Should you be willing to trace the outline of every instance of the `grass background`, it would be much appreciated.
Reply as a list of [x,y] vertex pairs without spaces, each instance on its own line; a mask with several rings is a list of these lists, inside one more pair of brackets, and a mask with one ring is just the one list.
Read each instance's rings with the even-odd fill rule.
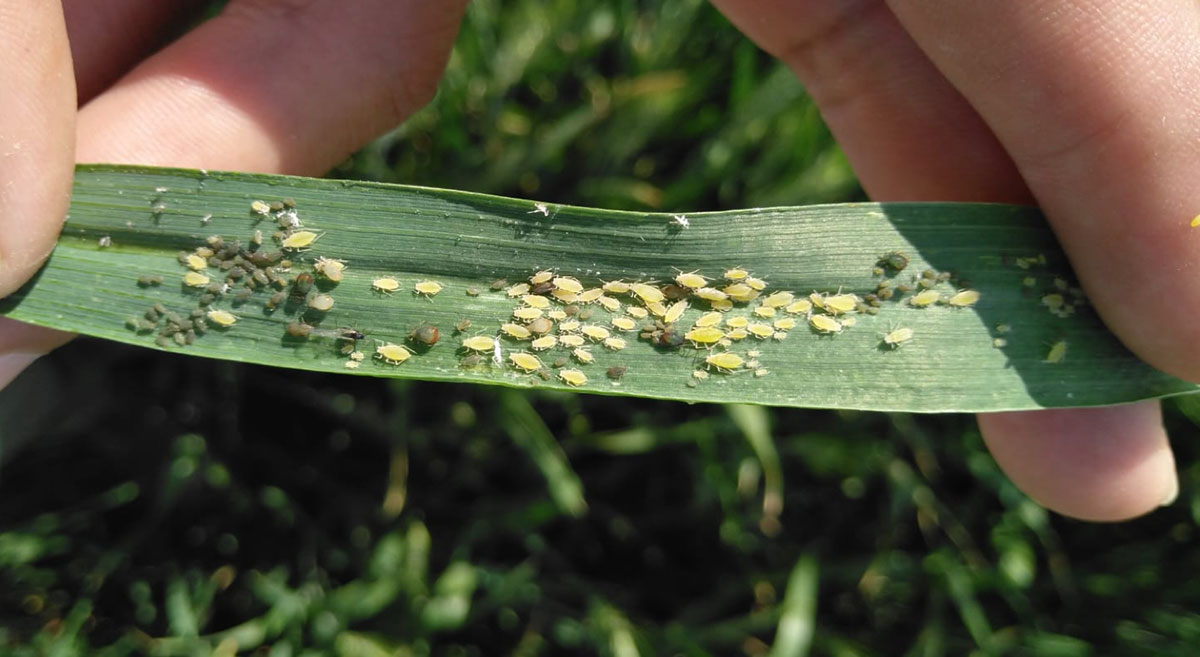
[[[0,655],[29,655],[683,655],[802,655],[808,632],[816,655],[1193,655],[1200,646],[1197,465],[1198,401],[1185,396],[1165,403],[1183,482],[1178,503],[1135,522],[1108,526],[1074,522],[1048,514],[1006,482],[982,447],[972,418],[689,405],[551,392],[331,376],[210,361],[79,339],[41,361],[0,395]],[[750,44],[700,0],[638,1],[475,0],[435,103],[355,156],[330,175],[450,187],[565,203],[677,212],[863,199],[861,189],[803,90],[788,72]],[[571,470],[556,469],[549,455],[561,448]],[[554,504],[580,492],[584,504]]]

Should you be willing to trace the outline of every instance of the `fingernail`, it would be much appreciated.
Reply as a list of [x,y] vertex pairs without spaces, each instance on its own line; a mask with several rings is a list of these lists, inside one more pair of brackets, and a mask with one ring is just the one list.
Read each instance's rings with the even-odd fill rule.
[[1172,472],[1169,484],[1169,489],[1163,500],[1160,504],[1160,506],[1168,506],[1174,503],[1177,499],[1179,495],[1179,483],[1177,475]]
[[5,387],[32,363],[39,358],[45,353],[18,352],[11,353],[0,355],[0,390]]

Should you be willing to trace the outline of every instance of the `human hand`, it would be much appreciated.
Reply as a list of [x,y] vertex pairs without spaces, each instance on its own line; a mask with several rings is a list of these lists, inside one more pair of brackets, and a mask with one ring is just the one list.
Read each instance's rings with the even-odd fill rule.
[[[1182,378],[1200,382],[1200,327],[1190,316],[1200,305],[1200,280],[1191,271],[1200,250],[1200,233],[1189,233],[1188,221],[1200,211],[1200,19],[1194,2],[1179,0],[1094,5],[1066,0],[1014,4],[989,0],[792,2],[780,0],[712,0],[749,37],[790,66],[806,86],[873,199],[884,201],[985,201],[1038,204],[1044,209],[1094,307],[1124,343],[1150,364]],[[1142,514],[1174,499],[1179,485],[1157,401],[1104,408],[983,414],[977,419],[988,448],[1014,483],[1037,501],[1065,515],[1092,520],[1121,520]]]
[[[232,0],[221,13],[163,47],[160,36],[205,3],[149,0],[65,1],[17,0],[0,5],[0,232],[0,299],[30,278],[53,247],[67,206],[75,162],[108,162],[310,175],[320,174],[378,134],[393,127],[432,98],[468,0],[365,0],[348,5],[334,0]],[[0,318],[0,389],[40,355],[70,339],[71,335]]]

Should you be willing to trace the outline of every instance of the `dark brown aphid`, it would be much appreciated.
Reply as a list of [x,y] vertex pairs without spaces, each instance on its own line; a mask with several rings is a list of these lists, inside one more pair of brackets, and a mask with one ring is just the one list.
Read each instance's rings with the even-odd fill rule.
[[245,277],[247,273],[243,267],[235,265],[229,269],[227,275],[228,279],[233,280],[239,280]]
[[283,206],[289,209],[293,209],[296,208],[296,201],[290,197],[282,199]]
[[606,373],[607,377],[613,380],[618,380],[622,378],[628,370],[627,366],[611,366]]
[[207,245],[215,251],[219,250],[223,247],[224,243],[223,237],[219,235],[211,235],[205,239]]
[[220,260],[217,264],[218,269],[222,271],[228,271],[234,268],[235,264],[231,258],[227,260]]
[[864,296],[864,302],[869,305],[873,307],[878,307],[880,303],[878,295],[873,293],[869,293]]
[[553,282],[547,281],[532,286],[530,293],[532,294],[543,295],[548,294],[555,289]]
[[423,323],[415,328],[409,335],[410,340],[415,341],[427,346],[431,346],[437,343],[440,336],[439,332],[436,326],[427,323]]
[[280,212],[285,208],[284,204],[280,201],[274,201],[269,204],[270,210],[274,212]]
[[247,288],[242,288],[234,295],[233,304],[244,304],[253,296],[254,290]]
[[151,322],[156,322],[160,319],[160,315],[153,306],[146,310],[144,314],[145,319]]
[[169,348],[171,345],[171,339],[166,336],[159,335],[155,339],[155,343],[158,347],[163,348]]
[[274,293],[265,303],[265,307],[269,310],[273,310],[278,306],[286,301],[287,297],[287,293],[282,291]]
[[481,355],[475,353],[471,353],[461,359],[460,363],[462,367],[472,368],[478,366],[482,359]]
[[897,272],[901,271],[907,267],[909,263],[909,259],[903,254],[897,251],[893,251],[888,253],[881,257],[877,264]]
[[152,307],[158,314],[162,315],[166,315],[168,312],[165,306],[160,302],[155,302]]
[[163,277],[158,275],[142,275],[137,280],[137,284],[142,287],[147,287],[160,285],[163,281]]
[[661,291],[665,297],[670,300],[676,300],[684,298],[690,293],[688,289],[673,283],[662,286]]
[[544,381],[550,381],[551,377],[550,373],[546,369],[542,368],[535,373]]
[[193,330],[187,330],[184,334],[186,345],[191,345],[195,343],[197,337],[197,333]]
[[684,343],[684,335],[673,329],[668,329],[657,332],[651,339],[652,344],[656,347],[664,349],[674,349],[678,348]]
[[508,287],[508,281],[505,279],[496,279],[491,282],[489,287],[493,291],[499,291],[504,289]]
[[173,336],[174,342],[179,346],[185,346],[188,344],[186,334],[181,332],[176,332]]
[[206,291],[207,293],[218,296],[222,295],[226,290],[225,284],[221,283],[212,283],[207,286]]
[[286,331],[289,336],[297,338],[307,338],[312,332],[314,327],[303,322],[297,321],[289,323],[286,328]]
[[894,295],[894,291],[890,288],[881,288],[877,293],[878,299],[883,300],[890,300]]
[[192,331],[197,334],[201,335],[205,334],[208,330],[208,325],[206,321],[202,319],[196,319],[192,321]]
[[212,304],[216,300],[217,296],[210,293],[206,293],[201,295],[198,299],[199,305],[203,306],[207,306]]
[[182,325],[184,321],[179,315],[173,312],[166,312],[165,315],[168,323],[177,327]]
[[179,328],[175,325],[171,324],[167,324],[159,330],[159,336],[165,336],[169,337],[179,332]]
[[580,312],[580,306],[573,304],[565,306],[563,310],[568,316],[577,316]]
[[305,297],[313,287],[314,279],[312,275],[307,273],[299,273],[293,279],[292,284],[291,297],[301,299]]
[[244,254],[244,259],[258,267],[264,268],[279,262],[282,258],[282,251],[255,251]]
[[270,284],[270,280],[266,274],[266,273],[261,270],[258,270],[253,273],[252,278],[256,285],[264,287]]
[[569,363],[569,359],[564,356],[560,356],[553,361],[552,366],[555,368],[559,368],[566,367]]

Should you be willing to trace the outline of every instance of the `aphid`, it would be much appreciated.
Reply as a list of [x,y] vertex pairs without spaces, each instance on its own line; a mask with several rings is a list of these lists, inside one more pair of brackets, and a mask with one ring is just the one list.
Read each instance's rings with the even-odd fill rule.
[[745,329],[753,336],[760,339],[766,339],[771,337],[775,332],[774,328],[769,324],[755,322],[749,324]]
[[691,289],[696,289],[704,287],[708,285],[708,279],[694,272],[688,273],[680,273],[674,279],[679,286]]
[[840,320],[841,324],[842,324],[843,328],[849,328],[854,326],[857,321],[855,317],[847,317]]
[[582,293],[584,289],[581,283],[576,278],[565,276],[560,276],[552,279],[552,283],[557,290],[569,293],[577,294]]
[[705,361],[708,366],[715,368],[721,372],[728,373],[739,368],[743,365],[744,361],[742,357],[736,354],[729,352],[718,352],[707,355]]
[[672,221],[675,225],[685,229],[690,227],[690,222],[685,215],[672,215]]
[[353,370],[358,369],[361,365],[360,361],[352,360],[348,360],[344,362],[344,368]]
[[1000,323],[995,326],[995,331],[1002,334],[1007,333],[1011,330],[1011,326],[1005,323]]
[[292,281],[292,289],[290,294],[293,298],[302,299],[311,291],[314,284],[314,280],[312,276],[305,271],[296,275]]
[[877,265],[877,266],[872,267],[871,271],[873,276],[884,276],[885,272],[884,268]]
[[764,290],[767,286],[766,281],[760,278],[749,276],[744,280],[744,283],[753,289],[760,292]]
[[269,285],[271,281],[263,270],[255,270],[252,275],[252,280],[255,285],[259,287],[264,287]]
[[558,342],[567,347],[574,348],[582,347],[586,342],[585,338],[577,334],[567,334],[558,336]]
[[628,370],[628,366],[612,366],[606,371],[606,375],[609,379],[618,380],[622,378]]
[[627,306],[624,312],[637,319],[645,319],[649,314],[647,309],[639,306]]
[[896,349],[914,338],[914,332],[911,328],[905,327],[901,327],[890,331],[882,337],[883,343],[892,349]]
[[762,318],[772,318],[775,316],[776,312],[775,308],[763,305],[764,306],[758,306],[752,309],[753,314]]
[[531,287],[526,283],[518,283],[509,287],[506,291],[507,296],[514,298],[521,297],[529,293]]
[[542,317],[543,311],[537,308],[525,306],[515,308],[512,314],[514,318],[528,322]]
[[583,325],[581,328],[581,333],[595,341],[598,341],[606,339],[610,336],[610,331],[602,326],[592,325]]
[[505,279],[500,278],[492,280],[488,287],[493,291],[500,291],[508,286],[508,281]]
[[243,267],[237,266],[236,265],[229,268],[227,274],[227,279],[234,281],[244,278],[247,272]]
[[627,341],[622,338],[613,336],[603,339],[603,345],[607,348],[616,351],[624,349],[627,345]]
[[981,295],[977,290],[962,290],[949,297],[946,301],[947,304],[956,308],[965,308],[973,305],[979,300]]
[[908,301],[909,305],[920,308],[928,307],[940,299],[940,294],[935,290],[924,290],[909,298]]
[[210,284],[211,279],[207,276],[194,271],[188,271],[183,277],[183,283],[187,286],[197,288],[204,288]]
[[925,278],[921,278],[917,281],[918,287],[923,290],[927,289],[931,289],[935,287],[937,283],[935,279]]
[[1041,299],[1041,303],[1046,306],[1052,311],[1058,310],[1064,306],[1065,302],[1063,295],[1057,293],[1045,294]]
[[655,347],[661,349],[674,349],[679,348],[683,343],[684,339],[684,335],[673,329],[668,329],[655,332],[651,337],[651,344]]
[[206,317],[211,323],[221,327],[228,327],[233,325],[237,321],[237,317],[225,310],[212,310],[207,312]]
[[686,300],[680,300],[671,305],[663,315],[663,323],[668,324],[673,323],[679,319],[687,309],[688,305]]
[[814,291],[809,296],[809,300],[812,305],[817,308],[822,310],[826,309],[825,308],[824,302],[825,296],[821,294]]
[[1044,361],[1045,363],[1054,364],[1060,363],[1066,356],[1068,345],[1065,340],[1061,339],[1053,343]]
[[547,333],[553,328],[554,324],[552,321],[544,317],[540,317],[529,322],[526,326],[530,331],[531,333],[539,335]]
[[250,205],[251,211],[260,215],[267,215],[270,211],[270,205],[264,201],[260,200],[253,200]]
[[901,271],[907,267],[909,263],[909,259],[903,254],[897,251],[892,251],[882,256],[877,262],[877,264],[897,272]]
[[739,267],[736,267],[725,270],[723,276],[726,280],[735,281],[741,281],[748,277],[751,274],[743,268]]
[[601,288],[592,288],[579,293],[576,300],[578,303],[589,304],[597,301],[604,296],[604,290]]
[[546,317],[554,321],[560,321],[565,320],[568,316],[566,312],[563,309],[555,308],[550,310],[546,311]]
[[550,295],[560,302],[566,304],[572,304],[577,300],[578,294],[558,289],[554,289],[550,291]]
[[658,317],[664,316],[668,312],[668,308],[663,302],[654,302],[646,304],[647,310],[652,314]]
[[575,359],[581,363],[586,364],[590,364],[595,361],[593,354],[585,348],[580,347],[573,349],[572,354]]
[[468,329],[472,325],[472,321],[470,319],[462,318],[455,324],[455,330],[457,333],[461,333]]
[[683,334],[683,338],[691,342],[698,347],[702,345],[709,345],[714,344],[725,337],[725,332],[718,328],[714,327],[695,327]]
[[837,294],[824,297],[824,305],[825,309],[833,314],[841,314],[850,312],[855,310],[860,300],[857,295],[851,294]]
[[635,321],[628,317],[619,316],[617,317],[613,317],[610,322],[613,327],[623,331],[631,331],[635,329],[637,325]]
[[163,277],[159,275],[142,275],[137,280],[137,284],[142,287],[147,287],[160,285],[163,281]]
[[424,281],[419,281],[414,284],[414,294],[423,295],[427,297],[431,297],[436,295],[443,289],[443,285],[438,282],[431,280],[422,280]]
[[842,325],[837,319],[824,315],[817,314],[809,317],[809,323],[811,327],[819,332],[826,333],[839,333],[842,329]]
[[622,306],[619,301],[611,297],[602,295],[596,300],[607,310],[612,313],[620,312]]
[[730,317],[726,323],[728,327],[735,328],[742,328],[746,327],[749,323],[749,318],[742,316]]
[[726,338],[731,341],[740,341],[750,336],[746,328],[734,328],[726,333]]
[[812,308],[812,304],[810,300],[804,299],[799,299],[787,305],[784,309],[785,312],[791,314],[803,314],[809,312]]
[[412,356],[413,352],[405,346],[392,343],[384,343],[376,347],[375,356],[387,363],[394,365],[400,365]]
[[695,296],[706,301],[722,301],[727,299],[728,295],[724,292],[715,288],[709,287],[702,287],[694,291]]
[[526,327],[519,324],[511,323],[503,323],[500,328],[501,331],[510,337],[522,340],[531,338],[532,334]]
[[696,320],[694,325],[697,327],[713,327],[718,326],[722,323],[723,317],[721,313],[715,311],[711,311],[703,314]]
[[314,327],[301,321],[292,321],[286,327],[286,332],[289,336],[297,338],[306,338],[310,336],[313,331]]
[[566,368],[558,371],[558,377],[564,382],[572,386],[580,386],[585,385],[588,381],[587,375],[577,369]]
[[558,338],[553,335],[545,335],[535,339],[530,344],[530,348],[536,351],[541,351],[555,347],[558,343]]
[[665,295],[657,288],[651,285],[644,283],[631,283],[628,288],[640,299],[646,304],[660,303],[665,300]]
[[785,331],[793,329],[796,324],[796,319],[789,317],[783,317],[774,320],[773,325],[775,329]]
[[565,367],[569,364],[569,359],[564,356],[558,356],[552,363],[552,367],[557,369]]
[[529,307],[537,309],[547,309],[550,305],[550,300],[543,296],[530,294],[526,294],[521,296],[521,301]]
[[483,352],[491,351],[498,342],[494,337],[481,335],[467,338],[462,341],[462,348],[472,351]]
[[602,283],[602,288],[606,292],[612,294],[624,294],[630,291],[629,285],[623,281],[619,280],[613,281],[606,281]]
[[760,293],[744,283],[736,283],[726,286],[721,290],[731,299],[740,303],[746,303],[751,301],[758,297]]
[[165,313],[160,313],[157,307],[162,305],[156,303],[155,305],[147,309],[144,314],[145,319],[152,322],[157,322],[160,318],[161,314]]
[[358,362],[362,362],[365,358],[364,352],[355,350],[348,354],[348,357],[352,360]]
[[880,301],[884,301],[892,299],[895,293],[895,291],[890,288],[882,288],[877,291],[876,295]]
[[332,259],[320,256],[314,265],[314,269],[328,280],[335,283],[340,282],[343,278],[343,273],[346,268],[346,263],[341,260]]
[[412,330],[409,335],[409,339],[427,346],[432,346],[438,342],[440,335],[439,331],[436,326],[428,323],[422,323]]
[[185,346],[188,344],[186,334],[182,332],[176,332],[172,334],[174,342],[179,346]]
[[582,325],[578,320],[570,319],[560,323],[558,326],[560,333],[578,331]]
[[253,296],[254,290],[246,287],[239,290],[234,296],[233,304],[243,304],[249,301],[252,296]]
[[271,296],[264,305],[269,310],[273,310],[287,299],[287,293],[281,291],[273,294]]
[[208,264],[204,257],[194,253],[186,255],[185,260],[185,265],[191,269],[197,271],[203,270],[207,268]]
[[992,340],[992,344],[994,348],[1001,348],[1006,347],[1008,343],[1006,338],[998,337]]
[[516,367],[528,373],[540,370],[543,366],[542,362],[535,355],[525,352],[514,352],[509,355],[510,362]]
[[906,283],[900,283],[895,288],[896,292],[902,294],[906,294],[912,292],[913,289],[912,286]]
[[475,297],[479,296],[480,292],[479,288],[473,287],[467,287],[464,291],[467,296]]
[[400,285],[399,281],[391,277],[381,277],[373,279],[372,284],[372,288],[377,291],[390,294],[400,289]]
[[549,270],[543,270],[537,272],[531,276],[529,280],[530,284],[535,285],[551,281],[554,275],[554,272]]
[[334,305],[334,299],[331,295],[325,294],[316,294],[309,300],[307,305],[309,309],[318,312],[328,312]]
[[555,289],[552,283],[543,283],[532,286],[531,290],[531,294],[539,296],[552,293]]
[[762,302],[764,306],[775,308],[781,308],[787,306],[793,302],[795,298],[793,292],[784,291],[780,291],[771,294],[764,298]]
[[301,250],[309,247],[323,235],[312,231],[300,230],[289,235],[281,242],[281,247],[286,250]]

